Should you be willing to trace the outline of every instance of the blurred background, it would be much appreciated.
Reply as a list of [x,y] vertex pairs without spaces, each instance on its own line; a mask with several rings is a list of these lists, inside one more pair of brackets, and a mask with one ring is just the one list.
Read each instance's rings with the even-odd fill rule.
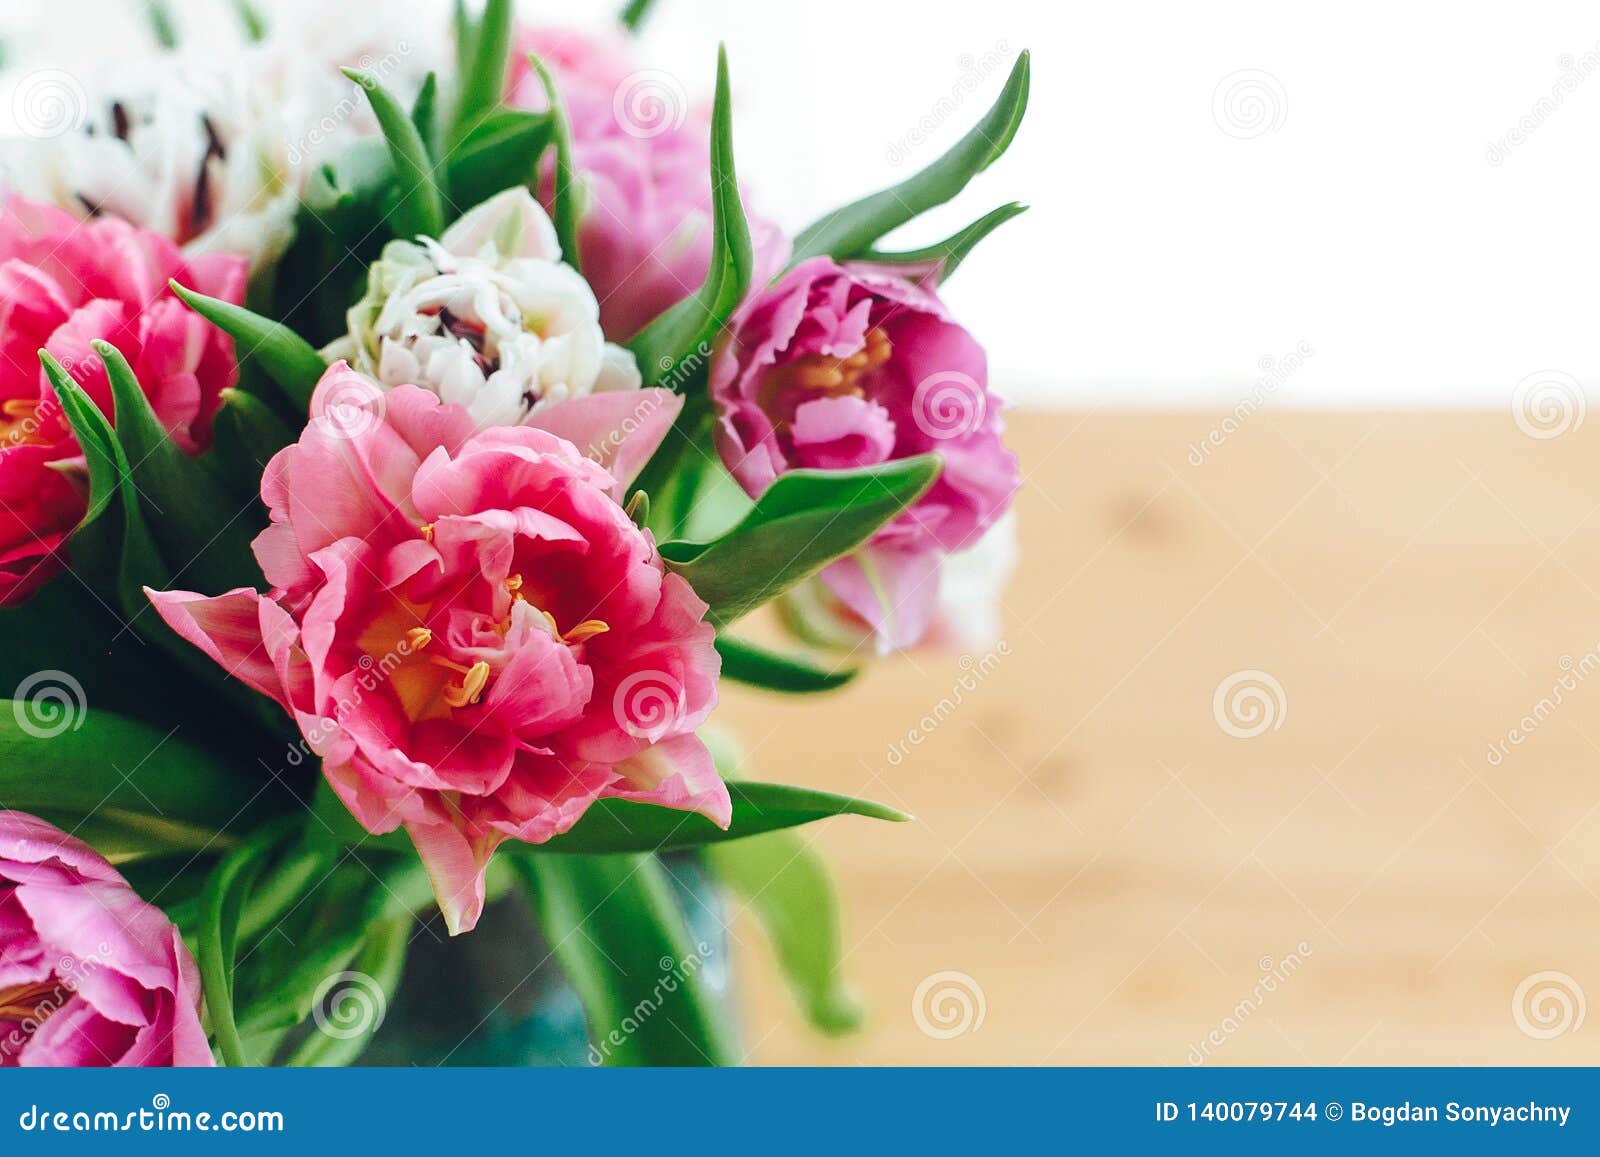
[[[1023,47],[1035,54],[1029,117],[1007,157],[903,241],[928,242],[1012,198],[1034,207],[983,244],[947,289],[952,310],[986,344],[1023,468],[1021,569],[1006,595],[1003,640],[987,653],[911,655],[877,666],[837,699],[777,701],[731,690],[718,714],[760,775],[880,798],[917,815],[899,828],[839,820],[808,834],[834,863],[847,907],[848,968],[870,1009],[864,1032],[834,1041],[813,1036],[787,1002],[756,923],[733,906],[750,1059],[757,1063],[1596,1063],[1600,1026],[1586,1023],[1586,994],[1600,991],[1600,624],[1600,420],[1585,422],[1596,375],[1600,237],[1600,15],[1578,2],[1440,11],[1356,2],[1322,14],[1268,3],[1041,5],[1026,0],[763,3],[659,0],[642,41],[645,58],[692,98],[709,90],[717,40],[730,47],[740,173],[762,207],[791,227],[925,165],[979,118]],[[80,72],[148,34],[138,0],[61,0],[6,12],[0,118],[16,116],[19,86],[40,70]],[[205,53],[238,37],[226,4],[171,0],[189,51]],[[424,52],[440,3],[370,3],[374,28]],[[524,4],[530,20],[609,22],[612,4]],[[279,26],[318,36],[319,4],[256,0]]]

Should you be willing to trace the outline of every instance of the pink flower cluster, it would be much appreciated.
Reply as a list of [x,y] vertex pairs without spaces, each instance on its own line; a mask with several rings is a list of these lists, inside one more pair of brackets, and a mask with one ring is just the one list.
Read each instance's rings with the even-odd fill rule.
[[85,512],[85,486],[75,465],[82,457],[38,358],[42,348],[54,356],[108,417],[115,418],[105,368],[90,343],[101,339],[116,347],[131,364],[157,415],[181,447],[192,453],[206,446],[222,390],[233,385],[238,375],[231,340],[192,312],[168,288],[171,277],[209,296],[241,302],[247,269],[243,258],[221,254],[184,258],[172,241],[109,216],[84,223],[57,209],[13,197],[0,206],[0,606],[20,602],[64,566],[65,541]]
[[340,362],[322,378],[301,440],[270,461],[261,488],[273,522],[254,544],[271,595],[240,588],[214,598],[187,592],[148,592],[165,621],[235,676],[278,702],[299,725],[332,787],[368,832],[405,827],[423,859],[452,933],[472,929],[482,908],[487,860],[505,838],[538,843],[569,829],[598,798],[621,797],[701,812],[726,827],[730,798],[695,730],[714,707],[720,663],[702,602],[683,579],[667,572],[651,538],[619,506],[622,489],[669,427],[682,401],[664,389],[590,395],[535,414],[528,425],[478,430],[465,410],[411,385],[385,392]]
[[15,811],[0,811],[0,1052],[0,1066],[210,1066],[213,1061],[199,1017],[200,982],[197,969],[178,932],[159,909],[141,900],[107,861],[88,846],[35,817]]
[[937,451],[944,465],[936,484],[921,500],[879,531],[866,547],[824,569],[821,581],[890,649],[910,647],[928,631],[938,602],[941,566],[948,555],[972,547],[1006,509],[1018,484],[1017,460],[1002,444],[998,401],[988,392],[985,353],[967,331],[955,323],[935,295],[905,279],[871,270],[843,268],[824,256],[799,264],[749,305],[713,366],[710,386],[719,415],[718,437],[722,458],[749,494],[758,496],[785,471],[797,468],[832,470],[869,466]]

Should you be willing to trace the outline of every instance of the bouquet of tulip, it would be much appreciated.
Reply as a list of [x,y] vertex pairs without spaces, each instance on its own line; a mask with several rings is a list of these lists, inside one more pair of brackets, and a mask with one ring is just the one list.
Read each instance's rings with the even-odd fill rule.
[[[0,684],[12,691],[0,738],[0,1065],[337,1064],[359,1059],[380,1017],[343,1022],[329,986],[356,977],[379,1006],[401,981],[418,920],[439,912],[450,936],[469,934],[502,895],[531,910],[556,964],[584,1007],[592,1059],[615,1063],[726,1063],[740,1056],[726,1014],[686,962],[696,950],[663,862],[690,856],[767,919],[779,964],[810,1019],[830,1032],[853,1025],[827,871],[791,828],[830,816],[905,819],[881,804],[746,777],[735,746],[706,728],[723,679],[794,694],[848,683],[859,657],[971,639],[991,622],[1017,480],[978,343],[950,316],[937,291],[978,241],[1022,207],[1009,204],[925,249],[890,251],[882,237],[957,193],[1011,143],[1027,99],[1026,54],[981,122],[930,166],[791,235],[750,211],[735,165],[727,59],[718,59],[710,108],[697,112],[633,56],[634,3],[613,35],[517,27],[509,0],[393,47],[269,30],[245,7],[252,44],[195,72],[178,53],[153,61],[148,81],[39,110],[2,149],[8,184],[0,211]],[[758,644],[740,622],[767,603],[788,644]]]

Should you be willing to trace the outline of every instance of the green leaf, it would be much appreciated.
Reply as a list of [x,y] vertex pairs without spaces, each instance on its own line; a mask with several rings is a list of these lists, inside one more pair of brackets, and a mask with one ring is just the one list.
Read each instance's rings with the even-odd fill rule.
[[735,1044],[702,980],[711,947],[692,943],[662,866],[652,857],[517,856],[514,862],[524,878],[534,909],[553,953],[584,1005],[593,1056],[610,1065],[700,1066],[730,1064],[737,1060]]
[[710,618],[719,625],[729,623],[867,542],[877,530],[919,499],[939,476],[940,458],[929,454],[860,469],[844,471],[793,470],[780,476],[758,499],[742,521],[725,534],[707,543],[676,540],[660,544],[660,553],[670,569],[686,578],[710,608]]
[[224,389],[221,393],[222,404],[213,421],[215,446],[211,458],[218,466],[228,470],[242,486],[244,493],[252,495],[258,493],[261,476],[266,465],[277,452],[295,441],[295,433],[256,396],[239,389]]
[[115,435],[130,466],[129,481],[164,559],[173,566],[173,578],[184,577],[199,589],[222,590],[254,585],[261,578],[250,544],[259,526],[229,499],[211,467],[181,452],[157,418],[146,395],[120,351],[108,343],[97,340],[91,344],[105,364],[116,411]]
[[563,261],[581,273],[578,239],[578,222],[581,211],[582,187],[573,163],[573,147],[567,114],[554,80],[544,62],[530,53],[527,61],[541,80],[549,108],[548,115],[555,152],[553,221],[562,251]]
[[235,305],[194,292],[173,281],[171,288],[188,306],[234,339],[238,359],[256,361],[268,376],[282,388],[294,404],[302,411],[308,410],[312,392],[328,365],[314,348],[289,327]]
[[247,40],[251,43],[261,43],[269,33],[267,23],[251,0],[233,0],[233,6]]
[[946,281],[970,252],[1000,225],[1026,211],[1027,206],[1013,202],[997,208],[950,237],[933,245],[909,251],[886,252],[875,249],[870,250],[860,259],[872,263],[926,267],[926,275],[936,284]]
[[976,174],[984,170],[1004,153],[1017,131],[1026,108],[1030,77],[1030,55],[1025,50],[1018,58],[998,99],[976,126],[941,157],[905,181],[836,210],[808,227],[796,238],[792,256],[794,264],[823,253],[842,260],[860,257],[881,237],[932,208],[953,199]]
[[852,680],[859,673],[855,667],[837,668],[824,667],[805,658],[777,653],[748,641],[719,633],[716,639],[716,649],[723,659],[722,677],[769,689],[788,692],[818,692],[832,690]]
[[208,880],[202,895],[197,955],[208,1015],[224,1064],[241,1068],[250,1064],[236,1021],[234,1009],[234,975],[239,921],[253,883],[278,844],[294,830],[295,817],[286,817],[265,827],[242,846],[225,856]]
[[[872,801],[786,785],[755,782],[729,782],[728,787],[732,803],[732,821],[726,831],[700,814],[622,799],[599,799],[569,831],[539,845],[503,845],[532,854],[622,854],[672,850],[734,840],[844,815],[852,815],[893,822],[906,822],[910,817],[895,809]],[[403,831],[374,836],[362,830],[334,793],[319,786],[312,807],[331,840],[366,850],[406,850],[411,843]]]
[[159,47],[167,51],[175,50],[179,44],[179,39],[174,18],[167,0],[144,0],[147,19],[150,29]]
[[478,205],[505,189],[520,185],[537,186],[540,160],[552,138],[553,124],[547,113],[507,109],[497,109],[484,117],[476,128],[452,150],[446,160],[453,199],[459,204]]
[[619,14],[619,20],[625,30],[631,34],[637,34],[640,27],[653,6],[653,0],[630,0]]
[[[360,952],[352,964],[352,970],[369,978],[385,1005],[391,1002],[400,981],[414,922],[409,915],[379,921],[370,927]],[[287,1062],[290,1066],[327,1067],[349,1065],[359,1058],[381,1023],[380,1016],[365,1017],[358,1033],[346,1035],[342,1030],[338,1036],[318,1030],[311,1033]]]
[[647,387],[670,377],[677,380],[679,364],[688,359],[703,357],[744,298],[752,279],[754,261],[750,235],[740,196],[734,160],[731,101],[725,48],[719,48],[717,80],[711,128],[711,180],[713,192],[712,255],[705,281],[695,294],[664,311],[629,342]]
[[432,162],[417,126],[399,101],[371,74],[355,68],[343,68],[342,73],[364,89],[388,145],[395,172],[399,180],[398,201],[394,211],[394,228],[397,235],[408,238],[420,235],[436,239],[443,230],[443,210],[441,196],[434,178]]
[[471,35],[464,36],[458,31],[458,41],[470,50],[470,64],[457,74],[461,84],[449,139],[452,146],[467,137],[492,110],[499,106],[506,85],[513,18],[513,0],[488,0],[482,18],[475,24],[469,24]]
[[409,118],[422,143],[424,155],[430,158],[439,156],[442,150],[439,118],[437,73],[429,70],[416,96]]
[[226,843],[284,805],[279,793],[244,792],[238,768],[185,740],[172,729],[159,728],[102,710],[90,701],[80,682],[69,672],[45,669],[11,691],[23,697],[0,701],[0,799],[6,807],[49,815],[68,831],[90,819],[171,849],[201,849],[217,841]]
[[839,898],[824,859],[797,833],[782,830],[735,843],[707,847],[703,853],[712,871],[724,885],[743,896],[765,929],[780,968],[802,1012],[814,1027],[825,1033],[844,1033],[858,1028],[863,1012],[859,1001],[842,980],[843,947]]

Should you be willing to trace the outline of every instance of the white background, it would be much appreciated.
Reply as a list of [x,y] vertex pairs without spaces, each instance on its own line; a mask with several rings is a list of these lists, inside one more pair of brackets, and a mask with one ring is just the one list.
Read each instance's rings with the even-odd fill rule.
[[[1260,374],[1260,365],[1306,343],[1315,352],[1277,389],[1272,405],[1328,407],[1505,406],[1526,375],[1556,369],[1600,390],[1600,7],[1581,3],[1461,4],[1045,3],[1040,0],[659,0],[643,44],[647,64],[674,72],[691,93],[710,89],[716,39],[727,40],[734,77],[740,172],[765,207],[794,229],[832,206],[906,175],[964,132],[998,91],[1006,71],[983,62],[1033,49],[1033,104],[1015,146],[957,204],[915,226],[908,242],[932,241],[999,203],[1020,198],[1034,208],[987,241],[948,287],[953,306],[990,349],[997,389],[1019,400],[1093,406],[1231,406]],[[0,22],[14,71],[44,65],[92,71],[96,55],[138,45],[138,0],[6,0]],[[1239,71],[1252,72],[1266,131],[1250,137],[1249,113],[1218,111],[1218,86]],[[198,47],[218,45],[226,7],[221,0],[173,0]],[[894,148],[974,79],[951,114],[898,165]],[[397,25],[394,0],[341,0],[382,27]],[[527,3],[527,14],[560,21],[575,5]],[[264,9],[341,3],[256,0]],[[612,4],[583,4],[591,20],[610,15]],[[1522,125],[1522,141],[1505,149],[1505,136]]]

